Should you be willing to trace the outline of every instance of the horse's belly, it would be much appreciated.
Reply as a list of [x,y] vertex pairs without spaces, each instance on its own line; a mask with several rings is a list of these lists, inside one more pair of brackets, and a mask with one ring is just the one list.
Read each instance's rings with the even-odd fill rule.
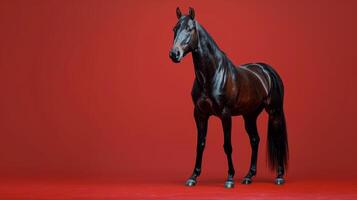
[[255,92],[252,94],[247,91],[246,90],[245,94],[240,94],[233,106],[232,113],[235,115],[242,115],[254,112],[258,110],[259,110],[264,103],[264,98],[266,97],[262,95]]

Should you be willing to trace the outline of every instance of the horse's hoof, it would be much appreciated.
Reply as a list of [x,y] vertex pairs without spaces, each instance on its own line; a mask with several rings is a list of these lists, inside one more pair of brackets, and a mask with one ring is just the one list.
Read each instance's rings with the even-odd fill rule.
[[284,184],[285,182],[283,178],[276,178],[275,180],[275,184],[280,185]]
[[234,181],[232,180],[228,180],[226,181],[224,186],[226,187],[224,188],[233,188],[234,186]]
[[250,178],[244,178],[241,183],[244,184],[251,184],[252,183],[252,179]]
[[191,187],[196,185],[196,180],[192,179],[188,179],[186,182],[186,186]]

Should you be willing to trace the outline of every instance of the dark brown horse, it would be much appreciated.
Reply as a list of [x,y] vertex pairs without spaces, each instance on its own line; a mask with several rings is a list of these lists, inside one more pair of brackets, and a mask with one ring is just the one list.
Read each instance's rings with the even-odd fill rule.
[[220,49],[208,33],[194,18],[195,17],[194,10],[190,7],[188,15],[182,15],[178,7],[176,10],[178,21],[174,29],[174,43],[169,55],[173,62],[178,63],[187,54],[191,51],[193,59],[195,74],[195,78],[192,91],[192,97],[194,105],[194,117],[197,128],[197,152],[195,165],[192,176],[186,181],[186,186],[194,186],[201,171],[201,167],[202,157],[205,145],[208,121],[209,117],[213,115],[219,117],[222,123],[224,134],[224,150],[226,154],[228,162],[228,177],[224,187],[231,188],[234,186],[234,182],[233,177],[235,173],[232,160],[231,131],[232,116],[242,115],[245,123],[245,128],[248,134],[251,145],[251,162],[249,171],[242,181],[243,184],[250,184],[257,171],[257,157],[259,142],[260,139],[257,130],[256,120],[259,114],[265,109],[269,115],[268,126],[268,159],[271,169],[276,170],[277,176],[275,180],[275,184],[283,184],[284,180],[283,176],[287,165],[288,155],[288,147],[286,126],[283,108],[283,102],[284,90],[282,81],[274,69],[268,65],[263,63],[255,63],[247,64],[236,67]]

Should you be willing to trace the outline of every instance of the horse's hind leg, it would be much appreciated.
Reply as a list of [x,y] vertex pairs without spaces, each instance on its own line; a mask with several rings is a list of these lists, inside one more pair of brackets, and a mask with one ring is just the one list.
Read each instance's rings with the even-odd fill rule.
[[258,150],[260,138],[257,130],[256,120],[258,115],[256,113],[255,115],[249,116],[244,116],[245,128],[248,134],[250,140],[251,148],[251,161],[250,168],[247,175],[244,177],[241,183],[244,184],[248,184],[252,183],[252,177],[256,175],[257,168],[257,164]]
[[284,88],[283,83],[281,79],[277,73],[269,66],[265,64],[261,64],[267,72],[268,71],[271,82],[270,94],[266,100],[265,108],[269,115],[268,126],[268,161],[270,168],[277,171],[277,176],[274,182],[279,185],[284,183],[284,178],[283,178],[288,162],[288,156],[289,152],[288,147],[288,142],[286,124],[283,108],[284,92]]

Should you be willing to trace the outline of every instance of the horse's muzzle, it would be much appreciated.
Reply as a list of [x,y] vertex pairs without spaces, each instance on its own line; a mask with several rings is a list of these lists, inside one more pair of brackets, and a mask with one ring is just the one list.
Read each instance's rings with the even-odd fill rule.
[[179,63],[182,57],[181,51],[180,51],[176,48],[172,49],[169,53],[169,56],[174,63]]

